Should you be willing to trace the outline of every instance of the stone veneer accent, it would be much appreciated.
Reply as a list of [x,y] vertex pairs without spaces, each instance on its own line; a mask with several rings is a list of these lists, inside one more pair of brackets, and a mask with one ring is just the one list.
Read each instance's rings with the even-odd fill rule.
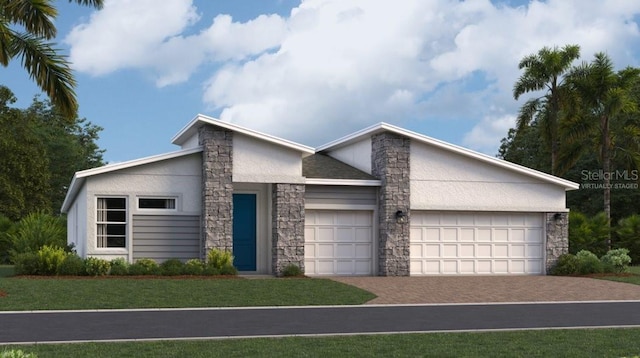
[[[409,276],[410,270],[410,244],[409,240],[410,224],[410,181],[409,177],[410,169],[410,139],[393,133],[385,133],[377,134],[372,137],[372,174],[381,180],[381,186],[379,190],[378,211],[378,276]],[[396,211],[403,211],[406,215],[403,221],[396,220]]]
[[272,271],[276,276],[281,276],[284,269],[291,264],[295,264],[304,271],[304,233],[305,215],[304,206],[305,184],[273,184],[272,197]]
[[233,154],[233,132],[212,126],[204,126],[199,129],[199,144],[203,147],[202,160],[202,222],[201,255],[204,260],[210,249],[214,248],[231,252],[233,248],[232,236],[233,232],[233,189],[232,176]]
[[[569,216],[567,212],[561,213],[545,213],[546,229],[546,272],[549,273],[549,270],[554,267],[560,255],[568,253],[568,224]],[[557,219],[554,217],[558,215]]]

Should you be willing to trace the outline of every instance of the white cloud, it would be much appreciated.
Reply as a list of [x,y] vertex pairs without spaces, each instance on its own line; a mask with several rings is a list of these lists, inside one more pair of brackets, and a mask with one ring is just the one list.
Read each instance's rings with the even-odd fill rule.
[[638,66],[640,2],[632,0],[567,0],[531,1],[527,6],[511,7],[482,0],[461,2],[452,0],[406,0],[395,2],[384,0],[304,0],[287,16],[261,15],[248,22],[237,22],[229,15],[209,15],[213,22],[194,29],[199,17],[191,1],[107,0],[104,10],[94,14],[87,23],[75,28],[65,40],[71,45],[71,58],[77,71],[100,75],[125,68],[152,69],[158,87],[187,81],[197,69],[205,67],[210,75],[203,83],[203,100],[227,120],[310,144],[319,144],[338,130],[344,133],[378,121],[401,122],[414,128],[434,119],[457,118],[460,141],[483,152],[495,150],[506,133],[521,102],[513,101],[511,90],[520,73],[517,66],[521,58],[546,46],[581,45],[583,59],[590,60],[596,51],[606,51],[618,66]]

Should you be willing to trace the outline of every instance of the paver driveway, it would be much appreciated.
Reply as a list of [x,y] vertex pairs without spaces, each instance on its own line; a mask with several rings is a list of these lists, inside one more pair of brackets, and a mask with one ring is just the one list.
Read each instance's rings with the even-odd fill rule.
[[463,303],[573,301],[640,300],[640,285],[636,285],[589,278],[548,276],[432,276],[428,277],[332,277],[334,280],[362,288],[379,296],[367,304],[408,304],[431,303]]

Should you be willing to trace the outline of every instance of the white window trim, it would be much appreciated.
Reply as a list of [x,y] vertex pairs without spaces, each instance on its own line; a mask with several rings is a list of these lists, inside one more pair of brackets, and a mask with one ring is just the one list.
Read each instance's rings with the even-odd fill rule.
[[[128,251],[129,246],[129,214],[130,210],[129,206],[129,198],[126,196],[100,195],[96,195],[95,200],[95,226],[94,226],[96,230],[95,235],[95,247],[97,251],[104,252],[110,252],[119,253],[124,251]],[[102,224],[125,224],[125,236],[124,234],[125,243],[124,247],[103,247],[99,246],[99,233],[98,227]],[[98,216],[99,207],[99,203],[98,205],[100,199],[125,199],[125,222],[117,222],[99,221],[100,214]]]
[[[136,210],[140,212],[149,213],[173,213],[177,212],[180,205],[180,200],[179,196],[163,195],[165,196],[149,195],[142,195],[140,196],[136,196]],[[174,208],[140,208],[140,199],[155,199],[174,200]]]

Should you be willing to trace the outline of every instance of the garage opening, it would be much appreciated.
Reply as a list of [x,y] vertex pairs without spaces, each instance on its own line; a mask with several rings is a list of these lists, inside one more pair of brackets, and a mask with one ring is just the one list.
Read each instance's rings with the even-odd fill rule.
[[410,241],[410,275],[469,274],[491,275],[496,274],[521,274],[536,275],[544,273],[544,244],[543,213],[491,213],[412,211],[411,216]]
[[310,276],[327,275],[373,275],[373,212],[365,210],[361,211],[347,210],[305,210],[305,273]]

